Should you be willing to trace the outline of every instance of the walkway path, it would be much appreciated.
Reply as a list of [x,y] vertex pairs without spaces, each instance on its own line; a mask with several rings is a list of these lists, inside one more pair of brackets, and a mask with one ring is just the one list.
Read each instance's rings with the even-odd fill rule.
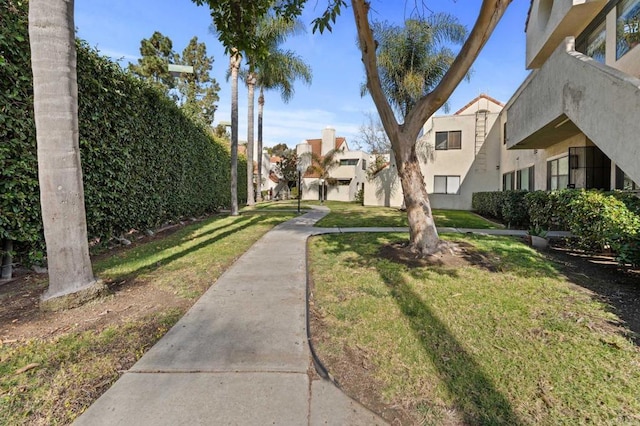
[[[78,425],[270,425],[367,425],[386,424],[383,420],[346,396],[330,382],[319,378],[314,374],[306,331],[306,240],[310,235],[324,233],[361,232],[407,232],[408,228],[313,228],[314,223],[327,214],[328,209],[321,207],[276,227],[257,242],[221,276],[172,329],[153,347],[73,424]],[[440,232],[475,232],[503,235],[524,235],[526,231],[441,228]]]
[[306,332],[306,241],[309,236],[323,231],[312,226],[328,211],[313,211],[278,226],[253,245],[196,303],[177,324],[76,421],[74,425],[321,425],[365,425],[386,424],[383,420],[346,396],[330,382],[314,376]]

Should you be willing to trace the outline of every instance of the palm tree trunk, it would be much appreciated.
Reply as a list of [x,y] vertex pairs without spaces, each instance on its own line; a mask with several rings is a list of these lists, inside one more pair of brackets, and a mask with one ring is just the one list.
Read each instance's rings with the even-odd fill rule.
[[[428,255],[437,252],[440,248],[440,242],[436,226],[433,217],[418,158],[415,151],[415,144],[405,158],[401,156],[397,160],[397,166],[403,192],[404,202],[406,208],[410,234],[410,250],[414,251],[423,255]],[[400,135],[400,137],[406,137],[406,135]]]
[[30,0],[29,5],[29,31],[34,93],[34,108],[37,139],[38,168],[42,216],[47,252],[49,287],[42,299],[46,300],[80,292],[89,288],[96,283],[89,256],[82,173],[79,149],[76,61],[74,15],[74,0]]
[[261,188],[262,190],[262,165],[263,153],[262,155],[263,147],[263,126],[263,119],[264,97],[263,87],[261,87],[259,96],[258,101],[258,118],[257,141],[257,170],[258,168],[257,177],[257,201],[260,202],[262,201]]
[[238,149],[238,72],[241,58],[237,50],[233,49],[230,59],[231,77],[231,92],[232,90],[231,103],[231,159],[230,171],[231,177],[231,183],[230,187],[231,193],[231,216],[239,216],[238,205],[237,185],[238,181],[237,171]]
[[248,132],[247,141],[247,205],[251,206],[255,204],[254,191],[254,142],[254,97],[256,79],[252,72],[247,76],[248,98],[248,123],[247,128]]

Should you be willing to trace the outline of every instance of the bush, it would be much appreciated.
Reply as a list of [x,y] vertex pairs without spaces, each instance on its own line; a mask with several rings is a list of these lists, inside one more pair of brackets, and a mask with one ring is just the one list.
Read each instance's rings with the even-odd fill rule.
[[589,250],[602,250],[611,249],[618,253],[622,246],[631,243],[635,238],[640,227],[640,218],[628,209],[624,203],[614,196],[597,191],[586,191],[582,190],[574,192],[576,194],[568,204],[570,212],[569,220],[570,230],[578,239],[580,246]]
[[481,215],[492,216],[506,224],[522,226],[528,224],[536,229],[553,230],[569,230],[575,237],[577,246],[586,250],[599,251],[610,249],[616,253],[620,262],[636,265],[640,265],[640,199],[633,194],[616,191],[612,192],[576,190],[568,189],[548,192],[544,191],[525,192],[521,191],[501,191],[477,193],[473,194],[472,206]]
[[359,204],[360,205],[364,205],[364,189],[360,188],[356,194],[355,198],[355,202]]
[[515,191],[499,191],[474,193],[472,197],[472,208],[479,214],[495,218],[504,223],[509,227],[518,226],[527,226],[529,223],[529,218],[524,200],[527,191],[517,190]]

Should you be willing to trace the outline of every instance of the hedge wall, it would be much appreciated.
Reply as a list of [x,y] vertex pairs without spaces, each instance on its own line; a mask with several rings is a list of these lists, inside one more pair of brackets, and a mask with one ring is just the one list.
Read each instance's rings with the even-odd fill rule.
[[[122,70],[119,66],[79,40],[78,45],[78,89],[80,146],[83,171],[88,230],[90,240],[104,241],[131,229],[145,229],[185,217],[202,215],[230,205],[230,156],[228,148],[223,142],[215,140],[209,131],[191,122],[172,101]],[[33,104],[27,21],[27,2],[0,0],[0,89],[3,95],[0,100],[0,239],[8,238],[18,242],[16,249],[32,261],[42,256],[44,246],[39,206],[35,131],[33,119]],[[240,202],[246,201],[246,160],[238,163],[238,194]]]

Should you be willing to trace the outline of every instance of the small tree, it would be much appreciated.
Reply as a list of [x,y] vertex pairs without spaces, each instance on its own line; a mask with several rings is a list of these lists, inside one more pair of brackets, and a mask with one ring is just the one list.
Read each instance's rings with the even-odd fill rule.
[[[331,171],[339,165],[339,161],[336,158],[337,154],[342,151],[336,149],[332,149],[322,156],[311,152],[303,155],[310,157],[305,160],[311,162],[307,170],[307,172],[318,176],[321,181],[325,181],[330,178]],[[324,193],[324,184],[320,182],[320,191],[321,189],[320,197],[322,203],[326,198],[326,193]]]
[[174,77],[170,73],[168,69],[168,64],[176,62],[178,57],[173,50],[173,44],[170,38],[157,31],[148,39],[143,39],[140,44],[140,53],[141,57],[136,64],[129,64],[128,69],[135,75],[143,80],[147,81],[163,93],[168,95],[170,90],[175,87]]
[[179,102],[186,115],[208,127],[212,125],[217,108],[216,104],[219,100],[218,94],[220,87],[217,81],[213,78],[210,75],[214,59],[212,56],[208,56],[205,43],[199,43],[197,37],[193,37],[183,51],[181,57],[176,57],[177,64],[193,66],[193,73],[182,73],[176,78],[177,83],[176,87],[179,94]]
[[359,149],[363,149],[372,154],[385,154],[391,152],[391,144],[387,136],[383,126],[379,118],[374,116],[371,112],[366,112],[366,121],[359,127],[359,133],[355,141]]

